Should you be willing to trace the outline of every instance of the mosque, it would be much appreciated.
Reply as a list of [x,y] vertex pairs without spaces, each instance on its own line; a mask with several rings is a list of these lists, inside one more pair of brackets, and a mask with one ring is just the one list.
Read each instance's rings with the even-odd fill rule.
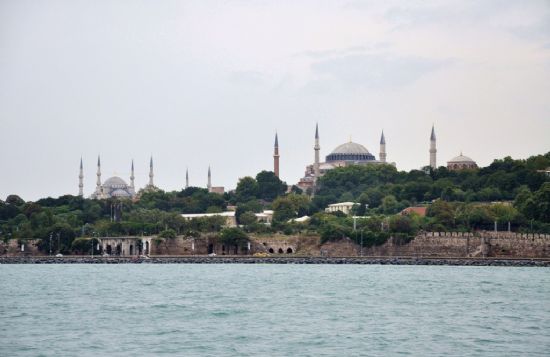
[[315,185],[318,178],[323,176],[328,171],[338,167],[343,167],[353,165],[374,165],[387,164],[395,166],[395,163],[387,163],[386,143],[383,131],[380,140],[380,145],[379,160],[377,160],[373,154],[369,152],[367,148],[361,144],[350,141],[340,145],[333,150],[329,155],[327,155],[324,162],[320,162],[320,142],[318,125],[316,125],[315,134],[315,141],[314,150],[315,156],[314,163],[306,167],[305,174],[296,185],[305,192],[310,191]]
[[[122,198],[132,199],[137,198],[138,194],[135,188],[134,163],[132,159],[131,167],[130,184],[127,184],[121,177],[117,176],[110,177],[102,183],[101,176],[101,161],[99,156],[98,156],[96,177],[97,175],[96,187],[95,191],[91,194],[90,198],[95,199]],[[154,184],[153,179],[154,175],[153,170],[153,159],[151,156],[150,161],[149,183],[139,192],[155,191],[159,189]],[[84,179],[82,157],[80,162],[79,185],[79,196],[84,197],[83,186],[83,181]]]
[[[380,139],[379,159],[377,160],[374,155],[367,150],[363,145],[350,141],[338,146],[326,157],[324,162],[320,162],[320,145],[318,124],[316,126],[315,132],[314,157],[314,163],[310,165],[306,166],[305,174],[296,185],[305,192],[311,192],[315,186],[318,179],[324,175],[328,171],[338,167],[343,167],[353,165],[374,165],[387,164],[395,166],[395,162],[389,163],[387,161],[386,142],[383,130]],[[474,169],[478,167],[475,161],[461,154],[447,162],[447,167],[449,170],[456,171],[467,169]],[[433,169],[437,169],[437,154],[435,128],[432,126],[430,138],[429,159],[429,167]],[[278,138],[276,133],[274,156],[274,172],[279,177],[279,155]]]
[[[97,168],[97,174],[96,189],[90,196],[91,199],[104,199],[115,198],[138,199],[141,193],[159,191],[158,187],[154,185],[154,180],[153,159],[151,155],[149,166],[149,183],[143,188],[136,192],[135,184],[134,163],[132,159],[131,165],[130,184],[120,177],[116,176],[110,177],[102,183],[101,176],[101,161],[98,155]],[[212,193],[223,194],[226,189],[222,186],[212,186],[212,180],[211,169],[209,165],[208,170],[208,176],[207,187],[208,191]],[[79,196],[84,197],[83,186],[84,177],[83,170],[83,162],[81,157],[80,163],[79,182]],[[189,173],[186,169],[185,182],[185,188],[189,188]]]

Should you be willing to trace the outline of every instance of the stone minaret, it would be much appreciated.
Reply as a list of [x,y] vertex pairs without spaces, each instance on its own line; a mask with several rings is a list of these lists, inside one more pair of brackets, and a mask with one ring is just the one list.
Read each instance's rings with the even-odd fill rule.
[[436,156],[437,151],[436,146],[436,138],[434,129],[433,125],[432,128],[430,140],[430,151],[429,149],[430,155],[430,167],[433,169],[437,169]]
[[134,161],[132,158],[131,169],[130,184],[131,188],[135,190],[135,184],[134,179],[135,181],[134,168]]
[[101,191],[101,168],[100,157],[98,154],[97,169],[97,174],[96,172],[97,177],[96,188],[96,192],[99,194]]
[[319,141],[318,124],[316,124],[315,139],[315,144],[314,149],[315,153],[314,170],[314,182],[316,183],[320,175],[320,146]]
[[188,170],[186,167],[186,181],[185,188],[187,189],[189,186],[189,179]]
[[79,194],[77,194],[81,197],[83,197],[83,177],[84,179],[83,171],[83,167],[82,156],[80,162],[79,180]]
[[207,186],[209,193],[211,190],[212,185],[211,182],[211,169],[209,165],[208,170],[208,177]]
[[279,150],[278,140],[278,136],[277,132],[275,136],[274,151],[274,156],[273,154],[274,162],[274,172],[276,177],[279,177],[279,157],[280,159]]
[[382,132],[380,142],[380,151],[379,156],[380,162],[386,163],[386,145],[385,138],[383,130]]
[[153,167],[153,159],[151,155],[150,161],[150,165],[149,180],[148,186],[149,186],[153,187],[154,185],[153,176],[154,178]]

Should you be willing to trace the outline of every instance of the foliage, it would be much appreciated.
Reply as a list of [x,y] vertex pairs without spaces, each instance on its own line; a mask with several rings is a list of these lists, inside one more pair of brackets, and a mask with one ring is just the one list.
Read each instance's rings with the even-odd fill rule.
[[168,229],[161,231],[158,236],[164,238],[175,238],[176,236],[176,231],[172,229]]
[[250,240],[246,233],[242,229],[235,227],[230,228],[225,228],[221,231],[220,236],[220,241],[224,244],[228,246],[238,246],[242,248],[246,247],[247,244]]

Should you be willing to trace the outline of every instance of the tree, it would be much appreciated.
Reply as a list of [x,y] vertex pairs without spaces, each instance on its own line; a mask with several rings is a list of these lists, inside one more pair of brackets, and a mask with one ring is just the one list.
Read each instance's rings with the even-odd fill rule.
[[235,227],[225,228],[221,231],[220,236],[222,243],[228,246],[232,245],[237,246],[242,248],[246,247],[247,243],[250,241],[248,236],[242,229]]
[[240,179],[238,183],[235,191],[236,195],[237,202],[245,202],[249,201],[258,197],[259,187],[258,182],[252,177],[247,176]]
[[162,238],[175,238],[176,236],[176,231],[172,229],[167,229],[160,232],[158,236]]
[[394,195],[387,195],[382,201],[382,206],[381,204],[382,211],[383,213],[388,214],[392,214],[397,213],[399,206],[399,205]]
[[257,220],[256,216],[253,212],[247,211],[240,215],[239,219],[239,223],[244,225],[247,226],[251,225],[257,222]]
[[535,209],[536,214],[535,218],[545,223],[550,223],[550,182],[547,182],[542,185],[540,189],[534,193],[533,198],[533,202]]
[[273,217],[273,221],[278,223],[285,222],[292,218],[295,218],[306,215],[309,207],[310,202],[308,197],[304,195],[288,194],[289,195],[279,197],[274,201],[273,206],[274,213]]
[[22,198],[17,195],[12,194],[12,195],[7,196],[6,200],[5,202],[9,205],[13,205],[18,207],[23,205],[25,202]]
[[258,186],[258,197],[267,201],[273,201],[276,197],[285,193],[287,188],[286,184],[279,179],[273,172],[269,171],[262,171],[256,175],[256,179]]
[[438,198],[433,204],[429,206],[427,212],[427,216],[435,218],[435,223],[443,225],[445,229],[449,229],[454,226],[454,211],[452,206],[447,202]]

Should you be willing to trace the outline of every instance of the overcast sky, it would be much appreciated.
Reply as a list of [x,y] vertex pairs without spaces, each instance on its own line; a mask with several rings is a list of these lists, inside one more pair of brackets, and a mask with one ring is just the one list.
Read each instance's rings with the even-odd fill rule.
[[322,158],[350,138],[366,146],[378,158],[380,132],[384,129],[389,161],[395,161],[399,169],[408,170],[429,164],[429,133],[434,122],[438,141],[438,165],[463,152],[483,166],[508,155],[518,159],[550,151],[550,1],[529,1],[203,1],[50,1],[0,0],[0,199],[14,192],[27,200],[78,192],[78,168],[81,155],[84,161],[86,197],[94,191],[97,155],[101,153],[103,180],[116,174],[128,181],[131,158],[135,159],[137,187],[147,184],[149,155],[154,155],[156,185],[166,190],[180,190],[185,184],[185,171],[188,167],[192,186],[206,186],[208,164],[212,166],[213,184],[234,188],[238,178],[272,168],[273,135],[278,131],[281,155],[281,179],[295,184],[313,158],[314,123],[319,122]]

